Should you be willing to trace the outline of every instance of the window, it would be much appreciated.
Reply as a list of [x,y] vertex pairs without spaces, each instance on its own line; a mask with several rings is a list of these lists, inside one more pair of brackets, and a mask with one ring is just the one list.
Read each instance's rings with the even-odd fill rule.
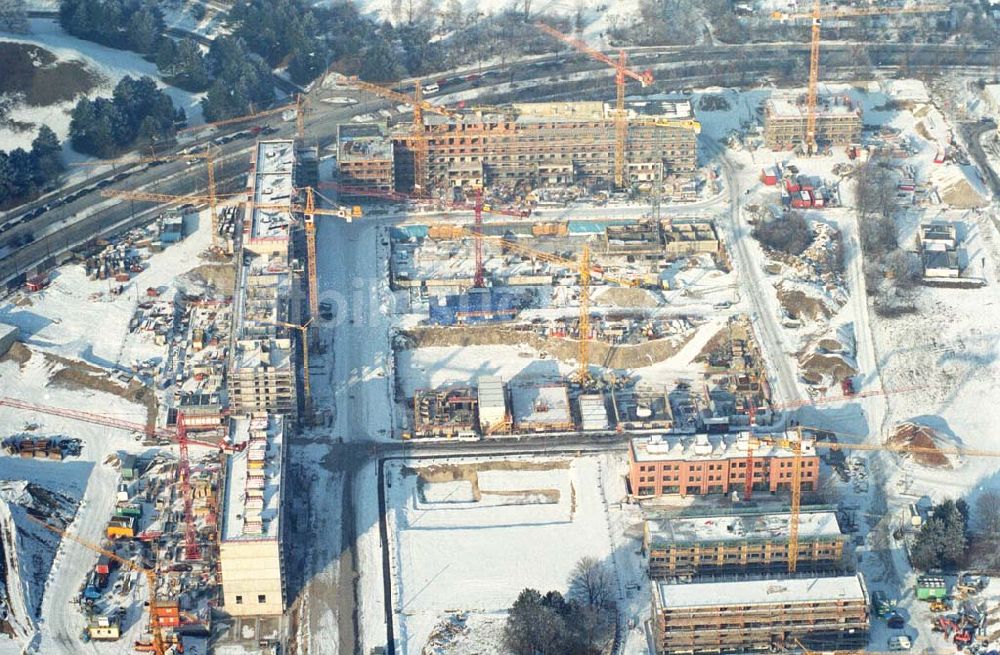
[[264,594],[258,594],[257,598],[259,604],[262,604],[266,603],[266,595]]
[[235,600],[235,601],[237,605],[241,605],[243,603],[243,599],[242,595],[236,595]]

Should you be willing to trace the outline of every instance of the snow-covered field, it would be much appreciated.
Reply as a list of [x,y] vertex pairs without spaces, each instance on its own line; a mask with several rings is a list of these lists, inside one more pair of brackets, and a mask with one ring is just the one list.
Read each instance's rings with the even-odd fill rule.
[[607,565],[614,580],[614,595],[624,602],[623,612],[630,617],[631,599],[624,599],[627,586],[637,583],[641,572],[635,552],[639,547],[623,534],[635,518],[617,505],[624,495],[622,456],[610,454],[575,458],[561,457],[496,459],[492,460],[444,459],[392,462],[386,466],[388,516],[392,553],[393,595],[398,653],[419,654],[439,623],[459,620],[467,628],[443,653],[502,653],[499,639],[506,610],[524,587],[568,593],[572,568],[581,557],[593,556]]
[[[89,69],[100,75],[103,81],[87,95],[91,97],[99,95],[110,96],[115,84],[125,76],[139,77],[145,75],[158,80],[156,65],[142,58],[139,54],[107,47],[67,35],[54,19],[30,19],[31,32],[27,34],[13,34],[0,32],[0,40],[37,45],[50,51],[61,61],[84,61]],[[77,102],[78,98],[45,107],[17,107],[9,113],[12,120],[48,125],[61,140],[65,140],[69,132],[70,112]],[[203,122],[200,104],[201,94],[194,94],[160,83],[176,106],[185,110],[190,124],[194,125]],[[37,130],[21,132],[8,129],[0,129],[0,141],[7,150],[19,147],[29,148]],[[66,146],[63,150],[70,161],[77,160],[81,157]]]

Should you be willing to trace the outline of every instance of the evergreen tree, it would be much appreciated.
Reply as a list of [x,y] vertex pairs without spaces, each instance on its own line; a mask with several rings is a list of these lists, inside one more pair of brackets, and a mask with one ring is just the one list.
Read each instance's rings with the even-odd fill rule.
[[32,167],[35,178],[35,183],[39,186],[44,186],[49,182],[57,178],[65,169],[65,165],[62,159],[62,147],[54,132],[48,126],[42,125],[38,134],[32,143],[31,155],[32,159]]

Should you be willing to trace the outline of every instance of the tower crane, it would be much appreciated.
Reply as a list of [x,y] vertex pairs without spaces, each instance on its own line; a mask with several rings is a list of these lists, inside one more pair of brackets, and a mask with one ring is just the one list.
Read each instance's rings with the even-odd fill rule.
[[166,655],[166,645],[157,614],[157,575],[155,570],[143,567],[128,559],[121,557],[115,553],[90,542],[78,535],[66,531],[30,515],[29,519],[49,530],[61,536],[69,539],[97,553],[117,562],[125,568],[145,576],[148,588],[148,610],[152,640],[151,649],[157,655]]
[[811,19],[810,65],[807,92],[807,117],[805,139],[805,148],[807,155],[816,151],[816,113],[821,23],[823,18],[839,18],[919,13],[931,13],[948,11],[947,5],[931,4],[898,8],[874,7],[853,8],[849,7],[841,7],[825,12],[821,10],[821,0],[814,0],[811,13],[789,13],[778,11],[772,13],[772,19],[784,22],[803,19]]
[[304,138],[304,115],[307,99],[301,94],[297,94],[295,102],[269,109],[240,116],[184,128],[179,133],[198,131],[205,129],[223,127],[229,125],[260,119],[275,115],[282,114],[287,111],[294,110],[296,115],[296,133],[299,139]]
[[624,49],[620,49],[617,61],[590,46],[586,42],[566,35],[542,22],[535,22],[536,28],[613,68],[616,74],[616,102],[614,115],[615,125],[614,174],[616,188],[622,189],[625,185],[625,150],[628,132],[628,120],[624,102],[626,77],[638,81],[645,87],[653,83],[654,79],[650,70],[639,73],[627,67],[627,55]]
[[301,325],[280,321],[261,320],[253,319],[258,323],[276,326],[299,331],[301,338],[303,353],[303,383],[305,395],[304,403],[306,416],[311,418],[312,412],[312,401],[310,381],[309,359],[308,329],[315,317],[311,317],[306,323]]
[[[823,433],[841,434],[825,429],[807,426],[796,426],[796,438],[790,438],[786,435],[751,435],[749,441],[752,448],[764,445],[790,450],[793,454],[793,461],[791,481],[791,505],[789,523],[788,569],[791,574],[796,571],[798,555],[798,539],[801,498],[801,481],[803,430],[808,429]],[[1000,451],[959,447],[915,446],[899,443],[888,442],[877,444],[836,441],[810,440],[812,448],[824,448],[832,450],[847,450],[878,451],[902,454],[934,454],[979,457],[1000,457]]]
[[[851,401],[869,397],[885,396],[919,390],[925,387],[921,385],[887,390],[872,390],[847,396],[836,396],[813,399],[800,400],[780,404],[770,405],[767,409],[771,411],[796,409],[806,406]],[[754,478],[754,472],[753,443],[747,447],[746,468],[746,475],[744,493],[744,500],[749,501],[752,497]],[[749,424],[752,431],[758,409],[753,402],[748,409]]]
[[408,105],[413,108],[413,125],[411,134],[414,138],[415,153],[414,160],[414,187],[422,191],[427,188],[427,172],[426,168],[428,145],[427,139],[423,138],[424,125],[423,116],[424,111],[438,114],[450,118],[458,118],[459,114],[445,108],[433,104],[423,99],[421,83],[418,79],[415,83],[414,92],[412,96],[361,80],[355,76],[348,78],[348,83],[359,89],[398,103]]
[[190,439],[187,435],[187,428],[183,413],[178,411],[176,429],[158,428],[100,414],[36,404],[8,397],[0,397],[0,405],[22,410],[77,420],[88,423],[137,432],[151,437],[166,438],[179,444],[179,456],[178,473],[183,495],[185,524],[185,559],[199,559],[199,553],[193,513],[193,499],[190,483],[190,467],[188,449],[190,445],[202,446],[220,450],[224,452],[237,452],[243,449],[244,445],[233,446],[222,442],[214,443]]
[[[481,187],[477,186],[474,191],[474,201],[472,205],[444,200],[439,201],[450,209],[465,210],[473,210],[475,219],[475,231],[482,235],[482,214],[487,213],[524,218],[530,217],[531,210],[522,210],[495,208],[484,203]],[[325,183],[320,186],[325,186],[346,194],[383,198],[388,200],[404,202],[411,200],[420,200],[425,198],[409,195],[393,191],[380,191],[342,185],[334,183]],[[482,245],[482,239],[478,237],[475,241],[475,259],[476,263],[474,285],[477,289],[485,286],[485,279]]]
[[[211,210],[212,240],[213,247],[219,245],[216,186],[215,173],[215,154],[212,146],[208,146],[204,151],[195,153],[185,154],[155,155],[150,157],[128,158],[82,162],[74,165],[89,166],[124,164],[134,164],[155,163],[185,159],[201,159],[205,161],[207,172],[207,197]],[[105,189],[101,194],[106,197],[115,197]]]
[[[259,204],[249,201],[245,202],[248,212],[254,208],[286,211],[303,214],[304,218],[303,222],[306,235],[307,255],[307,264],[310,316],[315,317],[319,314],[318,299],[318,287],[316,265],[315,216],[319,215],[340,217],[349,221],[361,215],[360,207],[329,209],[315,207],[314,191],[310,186],[298,190],[306,192],[306,205],[294,203],[289,205],[281,204]],[[163,203],[171,203],[209,200],[208,196],[182,196],[144,192],[105,190],[101,192],[103,196]],[[246,194],[234,194],[226,197],[240,197]]]

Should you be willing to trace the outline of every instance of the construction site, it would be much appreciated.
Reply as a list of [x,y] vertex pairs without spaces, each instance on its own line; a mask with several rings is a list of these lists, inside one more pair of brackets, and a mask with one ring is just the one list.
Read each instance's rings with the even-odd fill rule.
[[[986,203],[959,208],[958,192],[990,198],[987,183],[955,143],[949,115],[927,100],[900,100],[900,84],[818,82],[822,19],[874,15],[874,8],[796,9],[753,1],[737,10],[809,28],[811,57],[806,88],[650,88],[669,62],[656,51],[608,55],[543,23],[530,27],[601,71],[598,93],[571,90],[594,70],[574,70],[518,94],[509,61],[387,87],[328,71],[307,91],[250,114],[182,128],[175,152],[81,162],[81,166],[153,167],[171,160],[193,171],[133,190],[100,190],[113,203],[155,203],[142,224],[88,239],[48,271],[35,271],[0,307],[0,552],[0,652],[49,653],[232,655],[335,652],[454,655],[541,652],[700,655],[920,652],[992,655],[1000,638],[988,494],[996,485],[996,458],[982,408],[995,393],[991,331],[997,218]],[[573,645],[512,644],[515,620],[534,626],[575,620]],[[872,257],[868,222],[878,213],[895,249]],[[518,72],[565,66],[564,52],[518,62]],[[952,338],[961,310],[981,318],[983,328]],[[875,167],[879,176],[863,221],[859,190]],[[476,96],[491,79],[489,105]],[[939,12],[922,4],[899,13]]]

